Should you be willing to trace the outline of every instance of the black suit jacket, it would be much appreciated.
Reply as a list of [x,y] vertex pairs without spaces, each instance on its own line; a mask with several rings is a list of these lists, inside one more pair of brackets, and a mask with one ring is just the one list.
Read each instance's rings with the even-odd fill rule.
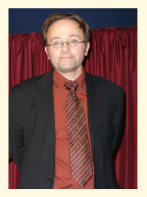
[[[9,115],[10,125],[9,138],[10,154],[20,171],[20,178],[18,188],[27,189],[52,189],[54,184],[55,170],[55,126],[54,111],[53,88],[53,69],[52,71],[44,75],[31,78],[12,88],[10,92]],[[100,189],[115,189],[120,188],[116,181],[113,163],[113,159],[119,145],[123,130],[124,114],[124,93],[121,87],[103,78],[85,73],[86,85],[87,89],[88,111],[88,118],[92,149],[95,174],[95,179],[94,188]]]

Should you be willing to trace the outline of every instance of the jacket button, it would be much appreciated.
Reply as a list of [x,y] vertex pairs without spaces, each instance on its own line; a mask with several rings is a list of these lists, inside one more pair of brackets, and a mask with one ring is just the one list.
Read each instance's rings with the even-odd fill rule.
[[51,184],[53,181],[50,177],[48,180],[48,184],[49,182]]

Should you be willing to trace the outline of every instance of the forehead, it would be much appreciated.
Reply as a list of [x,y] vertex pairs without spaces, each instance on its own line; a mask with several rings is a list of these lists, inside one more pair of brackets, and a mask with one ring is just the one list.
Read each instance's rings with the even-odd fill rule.
[[63,19],[56,21],[53,23],[51,25],[48,30],[48,38],[51,39],[54,37],[61,37],[73,35],[83,37],[83,31],[81,27],[80,29],[80,24],[77,22],[73,20],[69,19]]

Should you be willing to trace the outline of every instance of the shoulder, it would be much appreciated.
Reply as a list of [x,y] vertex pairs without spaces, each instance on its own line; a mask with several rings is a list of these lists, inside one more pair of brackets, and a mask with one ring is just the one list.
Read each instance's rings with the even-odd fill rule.
[[94,75],[88,73],[84,73],[86,74],[86,79],[89,84],[89,80],[92,85],[92,83],[99,88],[104,90],[111,91],[111,92],[114,91],[123,91],[123,88],[115,83],[102,77]]
[[29,101],[29,97],[31,99],[35,93],[39,91],[47,86],[51,86],[53,83],[53,74],[54,70],[51,70],[51,71],[45,74],[38,76],[33,77],[26,80],[17,85],[12,88],[11,87],[10,94],[10,100],[13,96],[14,97],[20,100],[28,99]]
[[37,90],[38,90],[38,86],[37,84],[44,75],[39,75],[41,76],[37,76],[30,78],[27,79],[15,86],[11,88],[11,91],[15,93],[21,94],[24,95],[22,94],[29,92],[27,93],[32,92],[33,92]]
[[104,102],[111,105],[112,106],[116,106],[119,102],[124,103],[125,96],[123,88],[115,83],[102,77],[97,76],[86,73],[86,82],[87,90],[89,97],[95,97],[97,93],[98,94],[102,96],[101,97],[106,101]]

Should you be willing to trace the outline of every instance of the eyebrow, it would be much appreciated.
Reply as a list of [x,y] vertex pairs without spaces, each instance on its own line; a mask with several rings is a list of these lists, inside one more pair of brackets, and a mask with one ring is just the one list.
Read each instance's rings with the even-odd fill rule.
[[59,37],[55,37],[51,39],[51,42],[56,39],[62,39]]
[[[51,43],[53,40],[60,39],[61,39],[61,37],[55,37],[51,39]],[[70,35],[67,37],[76,37],[81,38],[77,35]]]
[[69,35],[69,37],[75,37],[73,36],[78,37],[80,36],[77,35]]

